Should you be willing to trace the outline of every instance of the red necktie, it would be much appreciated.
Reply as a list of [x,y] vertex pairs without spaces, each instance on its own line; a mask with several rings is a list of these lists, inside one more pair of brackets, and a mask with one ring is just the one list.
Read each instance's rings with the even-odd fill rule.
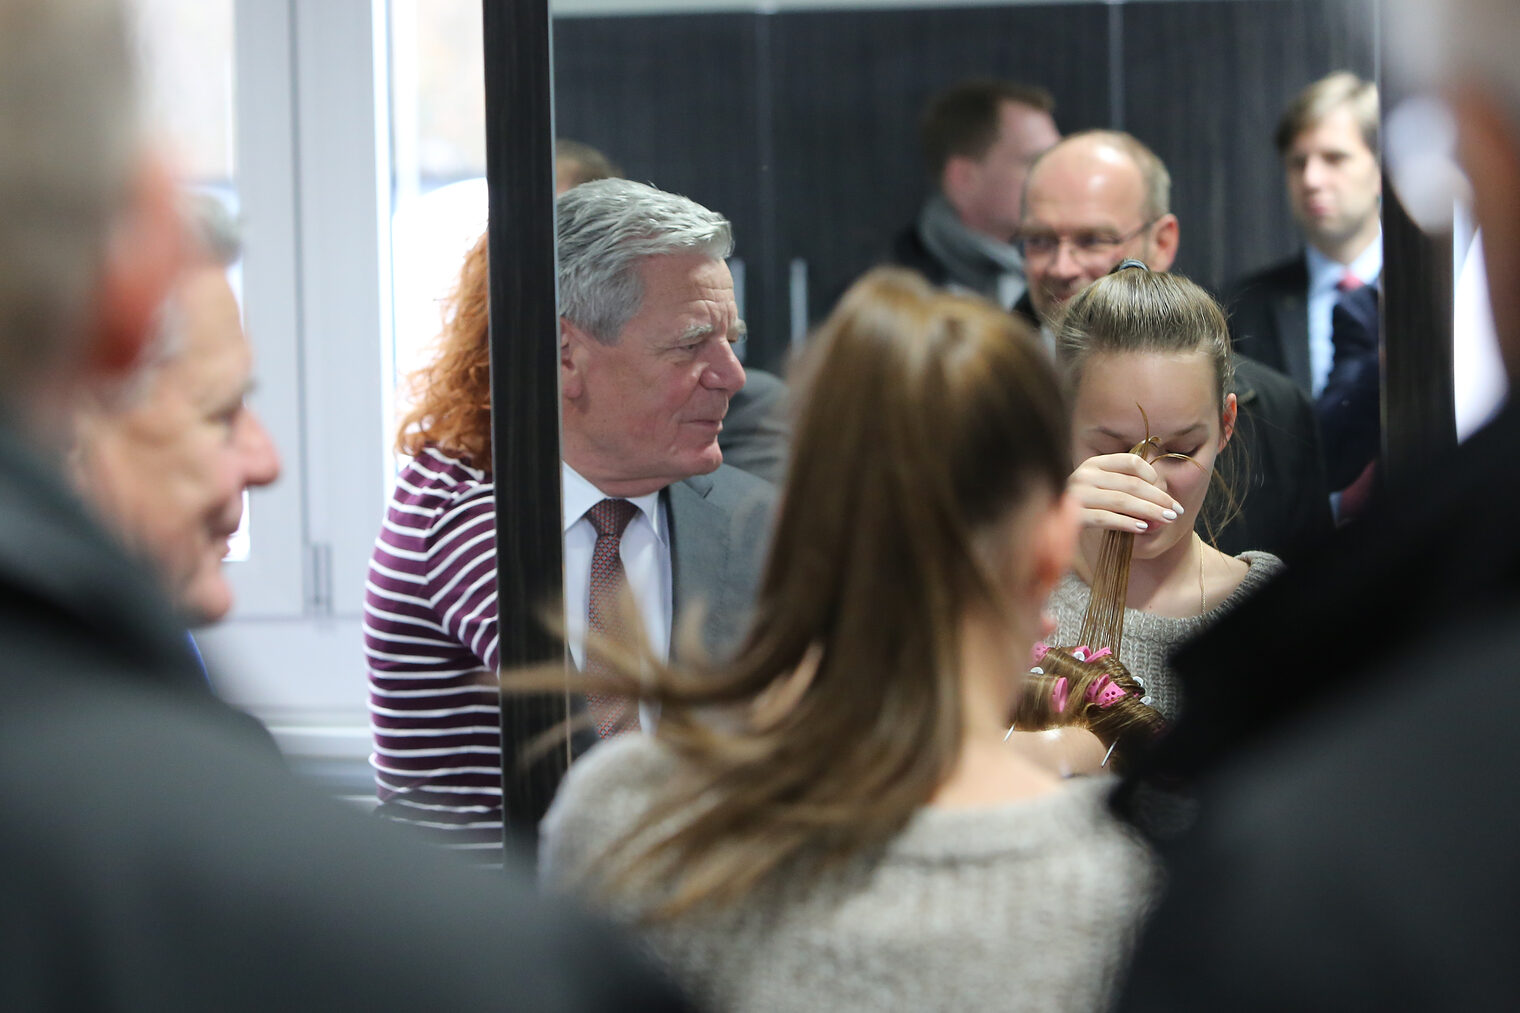
[[1345,293],[1354,291],[1363,287],[1365,283],[1348,268],[1337,282],[1336,287],[1339,292]]
[[[631,645],[635,640],[629,636],[618,601],[626,578],[620,554],[620,537],[638,509],[626,499],[602,499],[585,514],[597,533],[590,568],[590,588],[588,608],[588,628],[618,645]],[[595,693],[587,693],[588,706],[600,736],[604,738],[638,729],[639,725],[637,709],[626,699]],[[607,670],[588,649],[585,671],[598,674]]]

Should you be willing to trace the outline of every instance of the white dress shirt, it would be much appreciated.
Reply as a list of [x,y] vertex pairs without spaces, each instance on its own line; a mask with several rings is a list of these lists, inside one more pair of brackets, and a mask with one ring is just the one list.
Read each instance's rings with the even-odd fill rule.
[[1307,307],[1307,320],[1311,390],[1315,398],[1322,392],[1333,364],[1332,315],[1334,306],[1340,293],[1337,286],[1348,269],[1365,284],[1372,284],[1380,276],[1383,266],[1382,234],[1378,235],[1348,266],[1331,259],[1312,246],[1306,247],[1306,258],[1309,280]]
[[[673,587],[668,516],[658,492],[635,498],[625,497],[638,509],[620,538],[620,553],[629,587],[635,597],[652,652],[664,661],[669,659],[673,608]],[[562,497],[564,545],[564,596],[567,642],[577,668],[584,668],[590,581],[590,565],[597,535],[586,513],[607,495],[562,461]],[[641,705],[640,716],[644,729],[653,728],[653,713]]]

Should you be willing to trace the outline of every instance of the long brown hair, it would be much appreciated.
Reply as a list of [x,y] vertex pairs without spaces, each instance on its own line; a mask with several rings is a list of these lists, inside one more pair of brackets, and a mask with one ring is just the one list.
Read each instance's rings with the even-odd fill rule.
[[[699,904],[735,903],[784,865],[812,872],[884,843],[933,795],[959,757],[963,731],[959,630],[968,609],[1004,607],[1005,597],[986,549],[988,533],[1034,495],[1058,496],[1068,474],[1067,414],[1055,377],[1033,333],[1023,324],[981,300],[938,292],[910,272],[878,268],[856,283],[816,336],[804,369],[795,444],[754,621],[735,662],[702,670],[660,670],[640,691],[664,704],[657,735],[685,760],[681,774],[614,855],[609,881],[637,896],[650,887],[661,899],[647,915],[672,915]],[[736,704],[722,723],[697,707]]]
[[437,341],[437,358],[408,378],[416,402],[399,424],[397,450],[414,457],[430,444],[488,474],[492,471],[491,404],[488,331],[489,303],[488,235],[483,233],[466,256],[457,284],[445,307],[445,326]]

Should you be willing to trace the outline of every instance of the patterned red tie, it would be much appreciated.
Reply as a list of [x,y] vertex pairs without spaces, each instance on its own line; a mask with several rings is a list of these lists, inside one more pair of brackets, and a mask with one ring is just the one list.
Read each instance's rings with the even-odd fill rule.
[[[637,507],[625,499],[602,499],[585,514],[597,534],[590,567],[590,588],[588,608],[588,628],[619,644],[631,644],[618,601],[626,578],[620,554],[620,537],[637,512]],[[625,699],[594,693],[587,693],[588,707],[600,736],[606,738],[639,728],[638,709]],[[586,667],[587,673],[601,673],[607,669],[588,652]]]
[[1339,292],[1345,293],[1354,291],[1363,287],[1365,283],[1355,274],[1348,268],[1337,282],[1336,287]]

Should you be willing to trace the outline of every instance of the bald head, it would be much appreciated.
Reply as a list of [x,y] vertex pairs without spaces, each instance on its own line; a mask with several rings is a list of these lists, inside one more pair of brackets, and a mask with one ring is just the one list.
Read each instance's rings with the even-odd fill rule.
[[1031,168],[1025,190],[1021,227],[1031,299],[1042,322],[1051,323],[1063,304],[1126,257],[1139,257],[1155,270],[1169,270],[1177,252],[1178,222],[1168,209],[1170,182],[1165,167],[1151,151],[1130,135],[1112,131],[1090,131],[1070,136],[1044,153]]

